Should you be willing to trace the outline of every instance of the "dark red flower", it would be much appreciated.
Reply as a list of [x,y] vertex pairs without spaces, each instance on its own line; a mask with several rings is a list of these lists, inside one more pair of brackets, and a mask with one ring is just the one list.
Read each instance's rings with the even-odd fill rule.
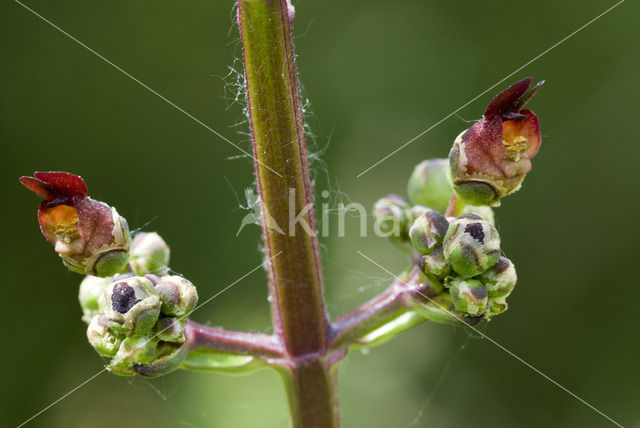
[[24,176],[20,178],[20,182],[43,199],[38,210],[38,217],[41,231],[50,243],[54,245],[56,251],[71,270],[96,275],[107,276],[117,273],[124,268],[128,259],[127,255],[130,239],[126,220],[118,215],[116,209],[104,203],[88,198],[86,184],[81,177],[65,172],[35,172],[33,177]]
[[518,190],[527,173],[531,170],[531,158],[537,154],[542,140],[538,118],[532,111],[523,108],[544,82],[540,82],[531,88],[532,78],[525,78],[511,86],[496,96],[488,105],[483,118],[457,137],[450,153],[450,164],[455,190],[464,201],[473,205],[498,205],[501,198]]

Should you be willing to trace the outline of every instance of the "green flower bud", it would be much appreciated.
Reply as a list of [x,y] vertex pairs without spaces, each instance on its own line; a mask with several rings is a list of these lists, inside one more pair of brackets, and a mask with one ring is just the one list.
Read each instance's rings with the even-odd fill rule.
[[105,290],[105,297],[106,305],[105,314],[112,323],[112,328],[120,329],[131,336],[141,336],[150,332],[158,319],[162,303],[151,281],[143,277],[130,276],[115,279]]
[[125,376],[135,375],[134,366],[138,364],[151,364],[154,360],[159,340],[151,336],[140,336],[138,337],[127,337],[121,344],[116,354],[111,361],[108,367],[114,374]]
[[422,257],[420,262],[420,266],[424,273],[434,276],[440,279],[443,279],[450,274],[451,270],[450,266],[444,255],[444,251],[442,247],[439,247],[434,249],[431,253]]
[[87,275],[80,284],[79,294],[78,298],[83,312],[83,321],[89,323],[96,314],[103,311],[105,309],[106,303],[104,297],[104,292],[108,285],[111,284],[112,278],[103,278]]
[[154,232],[148,233],[138,233],[134,238],[132,242],[130,251],[131,255],[131,260],[130,265],[132,269],[137,275],[142,276],[147,274],[166,275],[168,271],[170,252],[169,246],[158,234]]
[[448,230],[449,224],[445,217],[437,211],[429,210],[415,220],[409,231],[409,237],[415,249],[422,254],[429,254],[437,247],[441,246],[444,237]]
[[96,351],[102,356],[111,357],[115,355],[118,351],[122,342],[123,335],[117,333],[110,329],[107,317],[103,315],[95,315],[90,321],[87,331],[87,337],[89,342]]
[[138,374],[147,377],[157,377],[171,372],[179,368],[182,362],[186,357],[188,353],[188,347],[166,342],[160,342],[156,349],[153,361],[149,364],[133,364],[133,370]]
[[[474,205],[492,205],[496,206],[499,205],[498,200],[498,196],[491,185],[480,181],[469,181],[461,183],[455,185],[455,191],[461,199],[467,203]],[[458,152],[452,150],[452,155]]]
[[444,239],[443,247],[445,256],[453,269],[461,276],[465,278],[473,277],[485,271],[496,263],[500,256],[500,242],[499,235],[495,227],[478,216],[469,214],[460,217],[451,224]]
[[95,266],[96,276],[105,277],[113,276],[124,271],[129,261],[129,256],[126,251],[118,250],[111,251],[101,256],[97,261]]
[[473,316],[483,315],[487,308],[488,300],[487,291],[483,284],[478,280],[472,279],[462,279],[451,277],[444,283],[449,289],[452,301],[454,303],[456,311]]
[[159,295],[162,303],[162,314],[180,317],[188,315],[195,307],[198,300],[198,296],[196,288],[191,282],[184,278],[179,276],[165,276],[160,278],[159,282],[156,284],[155,289]]
[[480,217],[492,225],[495,225],[495,216],[492,208],[488,206],[483,206],[465,205],[461,213],[462,215],[469,214],[474,214]]
[[424,302],[417,304],[415,310],[428,320],[439,323],[458,326],[473,326],[482,320],[483,316],[470,316],[466,314],[457,314],[455,306],[451,297],[448,293],[442,293]]
[[453,189],[448,175],[449,165],[447,159],[430,159],[422,162],[416,166],[409,180],[408,187],[408,193],[410,201],[414,204],[425,205],[430,207],[442,213],[446,210],[450,199],[453,193]]
[[162,341],[180,344],[185,341],[185,337],[184,333],[186,322],[185,320],[180,320],[174,317],[161,317],[155,325],[156,336]]
[[381,235],[396,238],[406,239],[408,226],[407,216],[405,212],[409,207],[408,202],[403,198],[397,195],[388,195],[374,203],[373,214],[375,219],[374,230]]
[[486,287],[489,298],[505,298],[511,293],[515,286],[517,281],[517,276],[515,268],[513,264],[510,260],[504,257],[501,257],[495,265],[478,277]]

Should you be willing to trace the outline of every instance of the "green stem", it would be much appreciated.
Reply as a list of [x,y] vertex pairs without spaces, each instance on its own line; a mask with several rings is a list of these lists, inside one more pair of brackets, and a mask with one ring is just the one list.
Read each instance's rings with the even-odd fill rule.
[[326,428],[339,426],[337,395],[330,361],[326,359],[329,326],[324,306],[313,203],[304,130],[303,117],[291,30],[292,11],[285,0],[238,0],[238,23],[242,39],[248,107],[257,187],[260,196],[264,249],[268,262],[266,266],[269,279],[269,290],[275,334],[281,338],[285,350],[287,367],[284,377],[289,392],[293,426],[297,428]]

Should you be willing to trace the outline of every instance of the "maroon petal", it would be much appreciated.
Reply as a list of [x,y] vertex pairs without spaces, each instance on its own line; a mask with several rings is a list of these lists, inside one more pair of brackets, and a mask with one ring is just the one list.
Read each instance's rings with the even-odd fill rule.
[[528,102],[535,94],[545,82],[544,80],[543,80],[539,82],[534,86],[528,89],[521,97],[518,101],[517,106],[517,111],[519,111],[523,109]]
[[500,116],[494,116],[489,118],[483,119],[477,122],[463,134],[462,138],[465,154],[467,161],[466,165],[469,173],[480,173],[484,175],[497,176],[504,176],[502,165],[505,154],[505,148],[502,142],[502,120]]
[[62,171],[52,171],[48,172],[40,171],[35,171],[33,176],[44,183],[49,186],[49,191],[54,194],[56,198],[64,197],[70,199],[76,196],[87,196],[87,186],[82,178],[74,174]]
[[528,77],[512,85],[497,95],[488,105],[484,115],[487,118],[494,116],[500,116],[512,112],[517,112],[520,100],[530,86],[532,81],[532,77]]
[[78,214],[78,231],[80,235],[85,243],[85,252],[90,252],[113,242],[114,238],[113,234],[114,224],[111,208],[105,204],[87,197],[78,197],[73,198],[73,205],[76,209]]
[[28,189],[37,194],[40,198],[47,200],[52,196],[49,192],[48,187],[44,182],[35,178],[27,176],[23,176],[19,178],[20,183]]

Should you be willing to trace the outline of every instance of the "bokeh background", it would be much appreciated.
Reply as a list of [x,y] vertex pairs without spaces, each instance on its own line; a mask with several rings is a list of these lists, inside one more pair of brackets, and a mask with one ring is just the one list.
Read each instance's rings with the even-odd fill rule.
[[[640,146],[637,138],[639,2],[627,1],[492,90],[359,179],[355,175],[615,4],[611,1],[432,1],[298,1],[295,27],[298,61],[311,131],[317,194],[329,190],[332,205],[354,201],[369,206],[386,192],[403,193],[412,167],[425,158],[446,156],[453,138],[481,115],[488,100],[504,86],[528,75],[548,81],[530,106],[540,115],[545,141],[522,191],[506,199],[497,212],[505,253],[516,262],[520,279],[507,312],[485,327],[489,336],[626,427],[640,427],[640,286],[637,274],[640,231],[638,193]],[[260,263],[259,228],[251,225],[235,236],[245,210],[244,190],[252,185],[252,164],[235,149],[14,2],[0,3],[0,156],[2,293],[0,411],[3,426],[16,426],[101,370],[103,362],[87,343],[76,296],[79,277],[65,270],[38,230],[36,219],[37,198],[19,186],[16,178],[36,170],[69,170],[87,179],[92,197],[114,204],[133,227],[159,231],[172,246],[172,267],[196,283],[202,298],[213,295]],[[343,364],[340,382],[344,427],[607,427],[613,424],[488,341],[460,329],[427,323],[368,353],[352,353]],[[238,98],[240,51],[232,1],[27,1],[28,6],[249,151],[241,93]],[[243,378],[181,371],[153,381],[102,374],[28,423],[29,427],[287,427],[287,409],[279,378],[268,369]],[[392,270],[402,270],[405,259],[380,237],[359,237],[356,221],[347,222],[347,236],[321,239],[328,311],[334,316],[350,309],[385,288],[392,278],[354,252],[359,249]],[[197,321],[230,328],[271,331],[264,274],[258,271],[193,314]]]

